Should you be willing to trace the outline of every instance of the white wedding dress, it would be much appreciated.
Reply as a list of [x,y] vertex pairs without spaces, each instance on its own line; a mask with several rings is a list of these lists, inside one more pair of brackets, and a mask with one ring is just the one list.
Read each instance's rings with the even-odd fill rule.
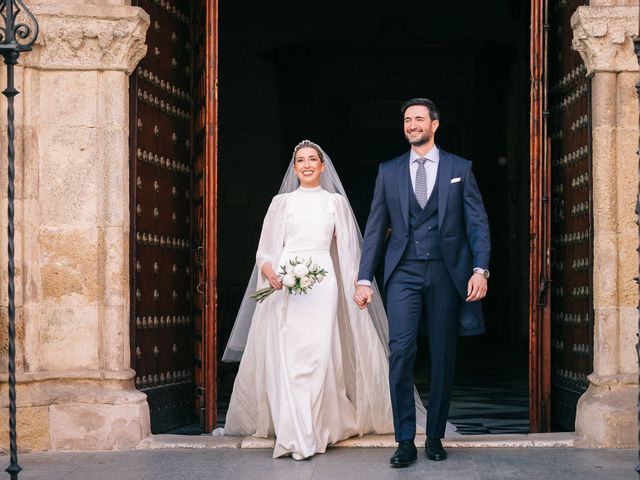
[[338,284],[330,253],[331,244],[334,233],[335,196],[318,188],[309,190],[302,187],[292,194],[291,207],[287,216],[284,249],[275,270],[295,258],[311,260],[329,272],[322,282],[313,286],[306,295],[288,295],[282,290],[278,295],[287,295],[282,317],[267,326],[267,359],[265,371],[270,409],[277,438],[274,456],[280,456],[291,452],[306,457],[325,450],[327,445],[349,437],[358,433],[355,407],[347,397],[343,372],[342,354],[337,320]]
[[[234,386],[226,419],[225,434],[250,434],[264,436],[275,433],[276,439],[273,457],[290,454],[304,458],[324,452],[328,445],[355,435],[371,432],[388,433],[393,431],[388,382],[387,356],[368,315],[356,307],[344,288],[345,278],[337,270],[348,269],[352,284],[359,258],[354,258],[355,252],[343,251],[357,246],[358,239],[352,230],[355,226],[348,219],[348,205],[341,195],[326,192],[319,187],[312,189],[301,188],[275,198],[266,217],[257,254],[258,267],[269,261],[276,272],[290,259],[297,257],[312,260],[329,273],[305,295],[288,295],[284,289],[274,293],[256,308],[243,357]],[[279,240],[281,253],[274,256]],[[335,239],[333,256],[330,250]]]

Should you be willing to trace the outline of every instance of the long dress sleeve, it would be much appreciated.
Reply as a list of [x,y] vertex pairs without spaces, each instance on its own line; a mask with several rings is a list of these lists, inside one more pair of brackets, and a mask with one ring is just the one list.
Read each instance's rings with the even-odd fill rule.
[[262,274],[262,268],[265,263],[270,263],[276,272],[278,268],[277,261],[283,246],[284,238],[285,202],[286,194],[282,194],[274,197],[271,203],[264,219],[259,242],[256,254],[256,265],[259,273],[258,278],[258,288],[267,281]]

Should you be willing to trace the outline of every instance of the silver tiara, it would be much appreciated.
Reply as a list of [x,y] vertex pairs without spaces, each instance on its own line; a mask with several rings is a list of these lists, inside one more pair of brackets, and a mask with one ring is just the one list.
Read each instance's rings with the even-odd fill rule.
[[319,151],[319,152],[323,152],[322,151],[321,147],[317,144],[309,140],[305,139],[300,142],[300,143],[296,145],[293,151],[293,155],[296,155],[295,154],[299,149],[307,147],[312,147]]

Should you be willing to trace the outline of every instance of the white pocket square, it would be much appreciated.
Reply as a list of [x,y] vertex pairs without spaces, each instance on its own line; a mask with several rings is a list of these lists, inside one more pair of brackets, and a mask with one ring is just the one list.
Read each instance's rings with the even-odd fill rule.
[[455,177],[457,178],[453,178],[450,183],[456,183],[461,182],[461,177]]

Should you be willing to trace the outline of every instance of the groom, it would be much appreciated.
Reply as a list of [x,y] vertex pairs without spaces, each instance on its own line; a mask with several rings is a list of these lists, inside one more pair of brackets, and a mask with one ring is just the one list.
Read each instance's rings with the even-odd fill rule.
[[390,461],[392,467],[405,467],[416,461],[417,452],[414,442],[416,427],[413,368],[416,354],[418,325],[422,314],[426,317],[431,367],[431,386],[428,408],[426,453],[430,460],[444,460],[447,456],[441,442],[444,435],[453,383],[457,335],[468,336],[483,333],[485,329],[480,301],[486,295],[490,252],[490,237],[488,220],[479,189],[471,169],[471,162],[437,148],[434,137],[439,125],[439,110],[430,99],[416,98],[403,104],[404,133],[412,148],[409,152],[380,164],[363,243],[357,286],[354,300],[362,309],[370,302],[374,291],[370,288],[387,231],[391,230],[384,263],[384,281],[389,329],[389,379],[397,449]]

